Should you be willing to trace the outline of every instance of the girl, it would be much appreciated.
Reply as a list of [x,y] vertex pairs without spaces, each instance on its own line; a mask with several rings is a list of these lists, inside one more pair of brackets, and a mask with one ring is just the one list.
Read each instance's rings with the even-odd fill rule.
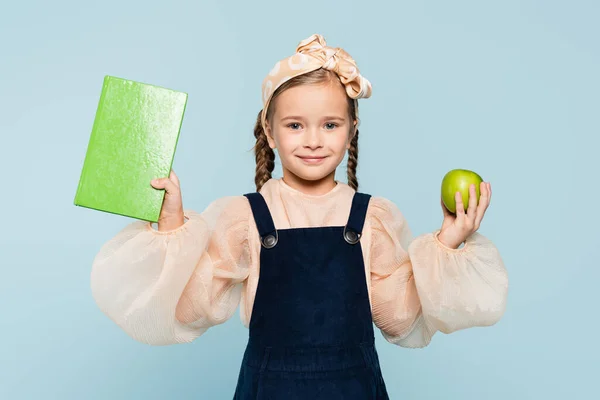
[[[412,348],[426,346],[437,331],[448,333],[469,327],[494,325],[504,313],[507,294],[507,274],[496,247],[477,231],[491,198],[490,183],[481,183],[479,204],[472,185],[466,213],[458,193],[456,216],[445,210],[442,228],[413,239],[403,214],[389,200],[357,192],[358,120],[357,99],[371,96],[371,83],[360,74],[353,59],[342,49],[328,47],[321,35],[313,35],[300,43],[295,54],[277,63],[263,82],[263,108],[258,115],[254,132],[256,139],[256,193],[217,199],[202,214],[183,209],[177,176],[172,172],[169,177],[152,181],[153,188],[167,190],[157,230],[150,223],[134,222],[106,244],[94,260],[91,290],[101,310],[137,341],[157,345],[191,342],[211,327],[227,321],[240,303],[242,322],[250,330],[234,399],[388,399],[374,343],[373,322],[390,343]],[[343,159],[348,150],[348,184],[336,181],[334,172]],[[271,178],[276,148],[283,168],[283,178]]]

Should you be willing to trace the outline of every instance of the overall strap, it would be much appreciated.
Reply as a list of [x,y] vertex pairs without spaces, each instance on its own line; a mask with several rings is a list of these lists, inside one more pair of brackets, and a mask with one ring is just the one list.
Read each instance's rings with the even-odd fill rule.
[[264,198],[258,191],[253,193],[248,193],[244,195],[248,200],[250,204],[261,240],[262,245],[267,248],[271,248],[277,245],[278,237],[272,217]]
[[349,218],[344,230],[344,238],[348,243],[353,244],[357,243],[360,239],[366,216],[369,202],[372,195],[356,192],[354,195],[352,202]]

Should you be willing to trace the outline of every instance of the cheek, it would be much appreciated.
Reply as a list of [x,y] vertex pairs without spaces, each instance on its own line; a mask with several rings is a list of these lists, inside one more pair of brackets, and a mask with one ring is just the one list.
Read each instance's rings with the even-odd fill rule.
[[296,135],[283,133],[284,134],[275,134],[275,141],[280,152],[288,152],[293,150],[301,145],[301,139],[300,135]]
[[334,149],[337,152],[345,152],[348,148],[350,143],[349,138],[347,134],[340,134],[338,135],[332,136],[329,143],[330,148]]

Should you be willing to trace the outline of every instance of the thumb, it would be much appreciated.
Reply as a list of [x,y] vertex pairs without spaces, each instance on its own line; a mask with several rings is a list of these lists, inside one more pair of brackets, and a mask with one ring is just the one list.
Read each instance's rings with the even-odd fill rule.
[[169,193],[173,193],[175,189],[175,186],[172,181],[168,178],[159,178],[151,180],[151,185],[156,189],[164,189]]
[[445,205],[442,197],[440,197],[440,204],[443,211],[443,213],[444,217],[453,216],[453,215],[448,209]]

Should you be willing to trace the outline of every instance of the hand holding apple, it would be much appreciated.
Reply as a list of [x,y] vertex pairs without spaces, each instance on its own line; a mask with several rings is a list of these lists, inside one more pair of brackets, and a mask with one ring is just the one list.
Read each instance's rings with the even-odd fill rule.
[[447,173],[442,182],[441,205],[444,214],[444,218],[438,238],[444,245],[456,249],[473,233],[478,230],[491,199],[491,186],[489,182],[484,182],[480,176],[472,171],[457,169]]
[[479,201],[480,193],[480,184],[483,180],[480,175],[472,171],[464,169],[455,169],[448,172],[442,179],[441,192],[442,198],[444,205],[451,213],[455,214],[457,206],[455,194],[460,191],[464,211],[466,211],[469,199],[469,185],[476,184],[476,197]]

